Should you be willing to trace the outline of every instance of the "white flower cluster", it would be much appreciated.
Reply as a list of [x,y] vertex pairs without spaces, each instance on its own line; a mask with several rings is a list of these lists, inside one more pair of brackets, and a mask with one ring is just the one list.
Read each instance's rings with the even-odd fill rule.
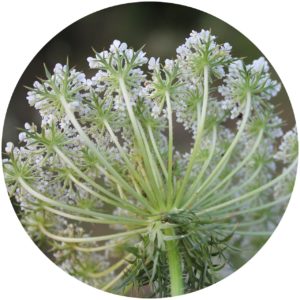
[[295,126],[294,128],[287,132],[283,137],[282,142],[279,147],[279,150],[276,155],[275,158],[284,162],[285,164],[290,163],[295,159],[297,158],[298,152],[298,151],[297,130]]
[[[231,257],[227,251],[231,246],[231,240],[249,246],[255,236],[266,236],[273,230],[279,220],[282,206],[275,205],[285,203],[292,191],[296,172],[298,148],[296,128],[284,133],[284,123],[271,100],[280,91],[280,84],[271,78],[269,65],[263,57],[248,65],[232,56],[229,43],[217,44],[217,38],[208,31],[192,32],[183,45],[178,47],[176,59],[145,58],[146,54],[141,50],[135,51],[116,39],[108,49],[88,58],[89,67],[97,71],[91,78],[67,65],[56,64],[51,75],[45,66],[46,79],[34,82],[28,93],[27,100],[41,115],[41,127],[27,122],[19,135],[19,147],[8,141],[5,148],[6,156],[3,161],[5,176],[9,194],[20,209],[21,221],[34,240],[51,246],[54,252],[53,260],[69,273],[94,286],[106,290],[135,286],[149,285],[156,296],[170,296],[170,288],[160,288],[162,275],[170,286],[183,286],[187,292],[212,284],[223,264],[216,265],[213,256],[217,254],[220,260]],[[173,272],[171,255],[178,257],[181,273],[177,276],[183,283],[174,283],[168,272]],[[176,129],[183,127],[192,142],[182,149]],[[143,73],[147,63],[149,74]],[[196,265],[190,270],[191,262]],[[111,233],[103,235],[105,230]]]
[[68,100],[70,108],[74,111],[78,111],[82,109],[81,103],[82,101],[82,94],[84,90],[88,89],[87,82],[84,73],[78,72],[74,69],[69,70],[68,66],[59,63],[55,65],[52,76],[46,68],[47,79],[43,82],[36,81],[32,84],[34,88],[29,90],[27,97],[28,102],[30,106],[34,106],[39,111],[42,118],[41,126],[44,126],[57,121],[66,122],[63,120],[64,114],[61,109],[61,104],[59,99],[63,94]]
[[109,51],[106,50],[96,54],[96,58],[88,57],[87,60],[91,69],[100,69],[91,80],[88,80],[88,84],[96,87],[96,91],[103,92],[107,95],[115,93],[118,88],[118,83],[121,78],[134,90],[135,88],[135,94],[142,94],[141,83],[145,77],[141,68],[141,67],[149,61],[145,56],[146,53],[141,50],[135,52],[132,48],[128,48],[127,43],[123,43],[118,40],[114,40],[110,46]]
[[204,30],[199,31],[201,32],[192,31],[189,38],[187,38],[185,43],[177,48],[176,52],[177,52],[180,65],[183,69],[186,77],[195,76],[199,78],[203,73],[203,69],[205,65],[209,65],[211,74],[218,78],[222,78],[225,76],[225,72],[224,68],[232,59],[231,55],[231,51],[232,47],[229,43],[225,43],[222,45],[218,45],[215,40],[216,40],[216,36],[212,35],[210,31]]
[[248,93],[250,93],[253,98],[253,108],[259,111],[263,110],[268,105],[264,100],[269,100],[277,95],[281,88],[280,82],[270,79],[269,66],[266,60],[262,56],[258,59],[253,61],[252,64],[246,65],[240,60],[235,61],[229,65],[228,72],[224,81],[225,84],[218,88],[219,93],[224,97],[223,108],[232,110],[231,111],[232,118],[234,118],[241,112]]

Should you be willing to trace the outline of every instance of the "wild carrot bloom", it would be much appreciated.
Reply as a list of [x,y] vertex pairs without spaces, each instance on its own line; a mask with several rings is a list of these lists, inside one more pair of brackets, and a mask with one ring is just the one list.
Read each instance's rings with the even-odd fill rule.
[[[232,56],[229,43],[217,44],[217,38],[208,31],[197,32],[193,31],[183,44],[177,48],[177,58],[164,60],[152,57],[148,60],[142,49],[136,51],[116,39],[109,48],[87,59],[91,69],[97,70],[92,78],[66,65],[57,64],[51,74],[45,66],[46,79],[34,82],[28,93],[27,102],[39,111],[42,119],[40,126],[27,123],[19,135],[20,147],[8,142],[5,149],[7,156],[3,162],[6,181],[10,197],[20,204],[21,221],[32,238],[44,249],[50,249],[52,259],[70,274],[98,288],[119,293],[125,293],[148,285],[154,296],[172,296],[201,289],[217,281],[238,267],[234,262],[235,254],[246,261],[249,257],[243,248],[250,248],[257,237],[266,238],[271,234],[278,222],[292,190],[296,173],[298,148],[296,128],[284,133],[282,120],[271,101],[280,90],[280,84],[271,78],[267,61],[261,57],[249,64]],[[188,134],[192,135],[193,141],[188,153],[177,150],[176,142],[179,137],[174,134],[174,125],[182,124]]]

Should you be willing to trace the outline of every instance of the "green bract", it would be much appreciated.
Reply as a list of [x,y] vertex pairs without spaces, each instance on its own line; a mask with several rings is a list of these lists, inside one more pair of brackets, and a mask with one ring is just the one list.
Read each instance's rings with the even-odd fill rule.
[[[46,67],[46,79],[35,82],[28,93],[28,103],[38,109],[42,118],[41,129],[27,122],[19,136],[20,148],[8,142],[6,149],[7,156],[3,161],[6,180],[10,196],[20,205],[20,217],[28,232],[43,250],[51,251],[51,258],[61,267],[74,276],[98,288],[121,294],[129,294],[133,291],[153,297],[172,296],[194,291],[209,286],[235,270],[257,250],[256,243],[266,241],[278,222],[292,190],[296,173],[298,146],[296,128],[284,133],[283,123],[271,101],[279,91],[281,85],[272,79],[266,59],[260,58],[249,65],[231,55],[231,46],[227,43],[220,45],[209,31],[191,32],[191,36],[177,50],[177,57],[162,64],[155,58],[147,59],[142,49],[135,51],[119,41],[114,41],[109,50],[98,53],[88,59],[90,67],[97,70],[93,78],[87,79],[84,73],[60,64],[56,65],[52,75]],[[181,123],[193,140],[192,145],[185,154],[177,149],[176,127]]]

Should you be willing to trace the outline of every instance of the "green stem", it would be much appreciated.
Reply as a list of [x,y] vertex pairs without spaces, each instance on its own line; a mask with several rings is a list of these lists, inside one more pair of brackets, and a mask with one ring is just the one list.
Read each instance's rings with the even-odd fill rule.
[[199,185],[203,176],[209,165],[214,155],[215,149],[216,148],[217,134],[216,126],[213,127],[213,132],[212,143],[209,152],[209,156],[208,158],[203,165],[192,186],[188,194],[187,199],[188,199],[184,205],[181,207],[184,209],[191,205],[192,201],[194,200],[192,197]]
[[172,110],[169,91],[168,93],[167,91],[165,96],[166,98],[167,109],[168,121],[169,132],[168,141],[168,178],[167,180],[168,194],[167,201],[169,207],[171,204],[172,199],[173,195],[173,178],[172,174],[173,164],[173,129]]
[[[256,232],[252,231],[234,231],[235,235],[252,236],[259,236],[266,237],[270,236],[273,232],[267,231],[260,231]],[[223,232],[228,233],[232,233],[232,231],[228,230],[222,230]]]
[[[105,177],[113,182],[116,186],[117,187],[122,187],[118,184],[120,183],[105,170],[101,165],[97,164],[95,166],[101,173],[105,175]],[[137,181],[134,179],[133,175],[128,174],[136,192],[138,194],[142,197],[146,199],[143,195],[139,186],[138,185]],[[143,190],[147,195],[147,199],[151,199],[152,195],[152,192],[147,184],[146,178],[145,180],[145,185],[143,185]],[[151,206],[150,206],[147,201],[146,207],[151,208],[151,211],[154,212]],[[142,202],[141,198],[140,198],[136,200],[140,200],[138,201]]]
[[133,205],[130,205],[128,201],[124,202],[120,197],[121,200],[117,202],[106,198],[104,198],[98,193],[94,191],[74,177],[73,175],[69,175],[70,179],[78,186],[89,193],[89,194],[94,196],[100,199],[104,202],[110,204],[115,207],[121,207],[136,214],[140,214],[140,210]]
[[102,246],[94,247],[87,247],[73,246],[74,249],[81,252],[85,252],[90,253],[103,251],[109,249],[120,246],[128,241],[128,238],[124,237],[126,238],[121,239],[114,243],[108,243]]
[[94,180],[89,177],[76,166],[73,162],[73,161],[68,158],[61,149],[56,146],[54,146],[53,149],[59,157],[63,163],[67,165],[68,167],[74,171],[85,181],[95,188],[111,198],[117,201],[121,201],[122,200],[112,193],[108,191],[103,187],[95,182]]
[[290,197],[292,195],[289,195],[282,197],[277,200],[261,205],[257,207],[246,209],[234,212],[229,213],[225,213],[224,217],[223,215],[224,213],[219,217],[222,219],[231,218],[235,216],[247,214],[251,214],[251,213],[267,209],[268,208],[272,207],[278,204],[286,202]]
[[138,235],[142,233],[144,233],[149,229],[147,228],[143,228],[132,230],[131,230],[124,232],[107,235],[102,236],[82,237],[66,237],[55,234],[48,231],[44,226],[40,225],[39,224],[39,228],[43,234],[44,234],[48,237],[54,240],[67,243],[92,243],[101,241],[105,241],[113,239],[117,239],[121,237],[125,237],[134,235]]
[[96,218],[98,221],[103,220],[103,224],[113,224],[111,223],[106,223],[109,222],[114,221],[115,224],[121,224],[119,223],[136,225],[140,224],[140,220],[138,220],[135,218],[127,217],[115,216],[108,214],[100,213],[84,209],[79,208],[74,206],[62,203],[58,201],[52,199],[42,194],[35,190],[25,181],[21,178],[18,179],[18,180],[20,184],[30,195],[39,200],[52,206],[67,210],[70,212],[72,212],[87,216]]
[[[181,259],[178,247],[177,242],[176,240],[170,240],[166,242],[167,250],[168,263],[169,267],[169,272],[171,287],[171,296],[183,295],[184,291],[184,287],[182,270],[181,265]],[[170,236],[175,236],[175,232],[173,228],[169,228],[165,230],[165,233]]]
[[124,160],[128,167],[131,172],[133,172],[133,174],[136,174],[136,171],[134,166],[130,160],[129,159],[127,154],[124,150],[119,142],[118,138],[114,133],[110,125],[107,120],[104,120],[103,122],[107,130],[110,135],[112,140],[116,146],[121,156]]
[[147,173],[146,174],[148,178],[149,176],[149,180],[151,183],[152,188],[154,195],[155,193],[157,197],[159,197],[160,191],[155,174],[155,173],[149,161],[149,158],[147,154],[146,147],[149,147],[148,142],[147,140],[143,141],[142,135],[141,132],[144,128],[139,127],[138,121],[132,108],[132,103],[131,105],[129,94],[127,90],[126,85],[122,77],[121,79],[120,77],[119,82],[120,87],[125,103],[126,107],[133,129],[134,134],[136,138],[139,149],[141,152]]
[[[123,200],[103,187],[95,182],[84,173],[65,155],[59,148],[55,146],[54,149],[61,159],[65,163],[73,170],[83,179],[92,186],[98,190],[110,197],[110,199],[92,190],[83,183],[78,180],[72,175],[69,176],[72,181],[87,191],[100,199],[104,202],[108,203],[116,207],[121,206],[125,209],[137,213],[141,212],[135,206],[128,203],[124,204]],[[146,208],[153,212],[152,208],[142,196],[137,198]],[[112,175],[107,174],[108,178]],[[119,184],[119,182],[117,181],[114,183]]]
[[227,228],[232,228],[230,227],[236,228],[247,227],[263,223],[267,219],[266,216],[264,216],[261,218],[253,221],[245,222],[236,223],[230,224],[232,223],[226,224],[228,223],[222,224],[222,227]]
[[263,130],[260,130],[260,131],[254,144],[251,148],[251,150],[247,156],[237,165],[235,169],[234,169],[218,184],[213,188],[203,197],[202,196],[201,200],[197,202],[200,203],[204,201],[211,195],[214,193],[220,188],[238,172],[252,157],[255,153],[257,149],[261,142],[263,135]]
[[151,142],[158,161],[162,170],[163,173],[166,179],[168,178],[168,173],[165,166],[157,146],[153,133],[151,126],[148,126],[148,131]]
[[200,105],[198,102],[197,109],[197,131],[194,146],[192,150],[191,156],[188,164],[186,172],[183,179],[182,184],[181,184],[174,203],[174,207],[177,207],[180,203],[182,199],[186,186],[190,177],[190,174],[193,168],[194,164],[198,151],[199,146],[201,143],[202,136],[204,131],[207,110],[209,91],[209,70],[208,66],[204,66],[204,84],[203,101],[201,110],[201,114],[200,111]]
[[110,173],[121,186],[128,192],[133,196],[141,199],[141,195],[137,194],[136,192],[129,184],[112,166],[108,161],[97,148],[95,144],[91,141],[89,137],[84,131],[71,110],[70,111],[69,105],[67,101],[63,95],[60,97],[60,101],[64,109],[67,116],[83,141],[86,145],[87,146],[92,150],[99,160],[99,161]]
[[[143,191],[146,192],[147,192],[147,198],[149,202],[153,206],[153,210],[156,204],[156,201],[157,197],[154,192],[152,188],[151,183],[148,177],[141,159],[138,159],[138,163],[139,167],[140,176],[143,177],[143,178],[145,182],[145,186],[143,187]],[[156,213],[155,210],[154,213]]]
[[88,276],[92,278],[100,278],[107,275],[112,272],[119,268],[124,264],[126,264],[128,259],[130,259],[132,255],[130,254],[124,258],[120,260],[114,264],[112,265],[108,268],[100,272],[96,273],[89,273]]
[[[203,201],[202,206],[203,207],[207,207],[205,206],[210,205],[222,202],[225,199],[232,195],[233,195],[242,190],[254,180],[256,179],[262,168],[262,166],[259,166],[255,171],[247,180],[240,184],[238,183],[236,187],[228,192],[224,194],[224,193],[223,189],[216,198],[212,201],[208,198]],[[220,198],[219,196],[220,194]]]
[[208,185],[214,181],[217,177],[218,172],[225,166],[229,159],[232,153],[232,152],[240,139],[243,132],[245,128],[247,122],[250,115],[251,109],[251,93],[249,92],[248,91],[244,115],[242,122],[238,131],[234,139],[224,155],[215,168],[208,177],[205,181],[195,193],[194,192],[193,199],[194,199],[198,196],[200,192],[204,190]]
[[163,187],[163,183],[162,179],[161,174],[158,169],[158,167],[151,151],[144,131],[140,123],[138,121],[138,125],[140,129],[141,136],[145,146],[146,153],[148,157],[149,163],[149,165],[153,173],[154,178],[157,188],[153,189],[156,193],[156,200],[160,209],[163,204],[163,201],[159,201],[161,200],[162,191]]
[[[283,173],[262,186],[234,199],[228,201],[212,207],[205,209],[198,213],[197,214],[198,216],[209,212],[221,209],[221,208],[235,204],[243,200],[253,196],[269,188],[277,183],[290,173],[296,166],[297,164],[297,158]],[[252,198],[256,200],[256,197]]]
[[[131,161],[130,160],[127,153],[124,150],[120,144],[118,138],[114,133],[110,125],[107,120],[103,120],[104,124],[114,143],[118,149],[119,152],[122,157],[127,165],[128,168],[133,175],[135,179],[139,184],[139,186],[143,187],[144,188],[145,187],[145,183],[142,179],[142,177],[138,173],[135,167]],[[119,184],[116,185],[120,186]]]
[[101,286],[101,290],[106,291],[109,289],[119,281],[129,270],[129,269],[133,266],[129,265],[127,266],[116,276],[109,282],[105,285],[102,288]]
[[[118,220],[105,220],[93,218],[91,218],[75,215],[58,210],[47,206],[43,206],[43,208],[47,211],[59,216],[60,216],[73,220],[81,222],[91,223],[98,224],[118,224],[122,221]],[[142,221],[137,220],[133,222],[137,223],[135,224],[148,225],[146,224],[150,222],[149,221],[145,221],[141,220]],[[133,223],[129,223],[127,224],[131,224]]]

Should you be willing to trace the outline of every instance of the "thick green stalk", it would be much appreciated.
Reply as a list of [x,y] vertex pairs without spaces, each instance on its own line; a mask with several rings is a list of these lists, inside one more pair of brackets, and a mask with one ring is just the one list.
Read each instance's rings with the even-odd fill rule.
[[[180,295],[184,293],[184,287],[182,270],[181,265],[181,259],[178,247],[177,242],[176,240],[170,240],[166,242],[167,250],[168,263],[169,267],[169,272],[171,288],[171,296],[175,296]],[[165,233],[170,236],[175,236],[175,232],[173,228],[169,228],[165,230]]]

